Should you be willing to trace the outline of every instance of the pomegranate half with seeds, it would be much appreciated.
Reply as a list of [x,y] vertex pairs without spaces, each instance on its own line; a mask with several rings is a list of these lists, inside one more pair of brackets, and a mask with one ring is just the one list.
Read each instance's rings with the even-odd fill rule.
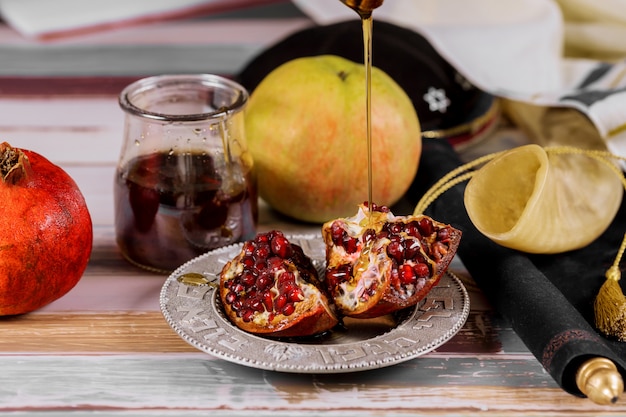
[[369,318],[381,316],[417,304],[439,281],[455,255],[461,238],[461,231],[449,225],[438,222],[425,215],[411,216],[394,216],[387,207],[373,204],[371,210],[365,202],[359,208],[356,216],[333,220],[323,224],[322,233],[326,248],[327,267],[324,282],[340,314],[356,318]]
[[239,254],[225,265],[220,274],[220,297],[227,316],[238,328],[251,333],[274,337],[287,337],[310,336],[329,330],[337,324],[338,320],[324,293],[319,289],[321,285],[316,268],[298,245],[291,243],[280,230],[259,234],[253,239],[245,242]]

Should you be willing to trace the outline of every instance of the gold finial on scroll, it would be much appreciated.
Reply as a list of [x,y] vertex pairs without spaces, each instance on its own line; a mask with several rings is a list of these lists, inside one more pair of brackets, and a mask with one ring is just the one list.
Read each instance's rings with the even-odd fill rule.
[[616,403],[621,395],[624,391],[624,383],[622,377],[614,363],[608,359],[600,357],[590,359],[583,363],[576,373],[576,383],[581,392],[587,396],[593,402],[600,405],[610,405]]

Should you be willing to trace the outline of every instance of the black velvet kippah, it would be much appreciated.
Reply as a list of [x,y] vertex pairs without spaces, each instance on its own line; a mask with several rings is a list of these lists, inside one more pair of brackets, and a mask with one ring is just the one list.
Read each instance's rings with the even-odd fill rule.
[[[459,140],[469,140],[468,134],[475,135],[492,123],[496,115],[494,97],[479,89],[467,80],[432,47],[428,40],[415,31],[386,22],[374,20],[372,45],[373,53],[372,63],[393,78],[405,91],[411,99],[418,114],[423,132],[440,137],[455,137]],[[357,19],[324,26],[313,26],[290,35],[254,57],[237,76],[237,80],[250,91],[254,90],[266,75],[282,64],[295,58],[328,54],[340,56],[360,63],[364,62],[362,23]]]

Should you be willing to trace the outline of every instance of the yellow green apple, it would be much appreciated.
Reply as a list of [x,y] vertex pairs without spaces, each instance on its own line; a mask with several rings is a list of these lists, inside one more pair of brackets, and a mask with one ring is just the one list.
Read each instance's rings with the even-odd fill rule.
[[[353,214],[359,204],[369,200],[368,183],[368,161],[365,66],[332,54],[293,59],[277,67],[264,78],[251,94],[245,115],[245,123],[248,146],[254,160],[259,186],[259,195],[274,209],[292,218],[308,222],[319,223]],[[393,205],[404,195],[415,176],[422,148],[420,124],[414,106],[405,91],[386,73],[374,66],[371,73],[371,109],[372,201],[379,205]]]

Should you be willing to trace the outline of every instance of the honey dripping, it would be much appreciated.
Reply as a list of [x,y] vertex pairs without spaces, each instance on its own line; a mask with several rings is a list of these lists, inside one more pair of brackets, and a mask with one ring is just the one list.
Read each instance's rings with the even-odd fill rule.
[[371,78],[372,56],[372,36],[373,20],[372,13],[374,9],[382,5],[383,0],[339,0],[343,3],[357,12],[361,19],[362,25],[364,53],[365,80],[366,98],[366,129],[368,176],[368,207],[370,208],[368,216],[370,223],[372,219],[372,212],[371,210],[373,201],[372,180],[373,175],[372,162],[373,157],[372,152],[371,117]]

